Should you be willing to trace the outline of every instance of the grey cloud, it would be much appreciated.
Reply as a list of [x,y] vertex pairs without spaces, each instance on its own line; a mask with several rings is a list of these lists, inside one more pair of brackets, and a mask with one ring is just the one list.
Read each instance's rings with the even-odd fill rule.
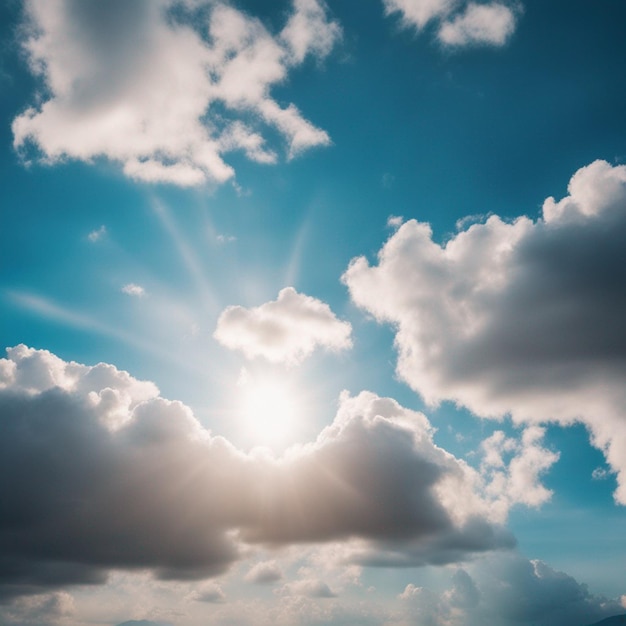
[[494,216],[457,233],[443,247],[434,242],[428,225],[411,220],[403,225],[380,250],[378,266],[370,266],[364,258],[354,259],[343,278],[355,302],[380,320],[397,326],[398,374],[431,404],[448,398],[467,407],[480,416],[493,417],[510,413],[516,421],[583,421],[591,431],[593,444],[604,451],[610,464],[619,474],[616,500],[626,504],[626,424],[624,420],[626,363],[626,333],[623,321],[626,314],[626,246],[626,167],[597,161],[577,172],[570,181],[569,195],[558,203],[550,197],[544,204],[543,217],[535,221],[522,217],[510,223]]
[[486,623],[508,626],[531,624],[538,626],[583,626],[601,618],[610,616],[623,611],[620,603],[591,593],[586,586],[565,573],[554,570],[542,561],[529,560],[517,554],[503,555],[489,556],[467,570],[457,570],[452,579],[452,586],[439,594],[410,584],[399,597],[405,602],[407,618],[406,623],[415,625],[447,623],[451,626],[481,626]]
[[142,383],[108,365],[87,366],[64,362],[50,353],[19,346],[9,351],[10,359],[0,361],[6,373],[0,397],[3,436],[0,440],[0,588],[6,597],[74,583],[100,584],[110,569],[149,570],[162,579],[198,579],[218,575],[243,556],[242,544],[271,546],[351,540],[355,549],[345,557],[355,562],[365,550],[373,563],[375,553],[410,548],[406,559],[416,564],[449,562],[513,544],[511,536],[489,518],[489,503],[481,497],[476,471],[432,443],[432,430],[425,417],[365,391],[352,399],[344,394],[336,419],[313,443],[290,449],[281,458],[243,454],[222,438],[209,435],[183,403],[166,401],[150,383]]
[[275,582],[282,579],[283,575],[277,563],[273,561],[261,562],[254,565],[250,570],[245,577],[246,581],[258,584],[267,584]]
[[192,600],[214,604],[220,604],[226,602],[226,596],[221,587],[213,581],[212,581],[202,585],[202,586],[194,591],[188,598]]
[[15,598],[6,604],[0,602],[0,622],[5,626],[72,626],[75,608],[74,599],[69,593],[61,591],[44,594],[33,595],[25,597]]

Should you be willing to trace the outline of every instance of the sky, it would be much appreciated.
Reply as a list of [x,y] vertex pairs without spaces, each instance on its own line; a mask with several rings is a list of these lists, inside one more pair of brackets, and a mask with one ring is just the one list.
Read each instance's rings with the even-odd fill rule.
[[7,626],[316,626],[585,626],[626,611],[626,82],[625,3],[621,0],[255,0],[7,0],[0,8],[0,319],[0,559],[0,622]]

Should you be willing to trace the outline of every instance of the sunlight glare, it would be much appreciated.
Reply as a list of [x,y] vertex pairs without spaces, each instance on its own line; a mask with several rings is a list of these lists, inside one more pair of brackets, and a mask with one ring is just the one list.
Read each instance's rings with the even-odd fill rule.
[[274,447],[283,445],[288,443],[295,430],[294,425],[297,418],[297,407],[295,394],[288,382],[277,377],[262,376],[262,377],[248,377],[239,383],[239,390],[241,394],[241,414],[243,421],[243,427],[251,441],[255,445]]

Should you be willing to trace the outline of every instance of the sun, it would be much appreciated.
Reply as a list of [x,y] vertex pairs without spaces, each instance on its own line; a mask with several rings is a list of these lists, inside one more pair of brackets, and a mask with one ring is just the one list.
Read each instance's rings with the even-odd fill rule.
[[247,437],[253,445],[274,448],[281,447],[289,443],[296,431],[298,411],[296,394],[292,385],[288,380],[277,375],[261,374],[243,376],[238,385],[240,413],[243,428]]

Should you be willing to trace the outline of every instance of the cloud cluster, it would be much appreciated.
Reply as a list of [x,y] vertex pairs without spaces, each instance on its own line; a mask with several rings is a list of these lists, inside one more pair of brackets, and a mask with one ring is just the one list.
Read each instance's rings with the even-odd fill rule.
[[479,3],[463,0],[383,0],[386,14],[400,13],[403,26],[420,30],[433,21],[437,23],[437,38],[444,46],[457,47],[475,45],[503,46],[515,30],[517,17],[514,9],[502,2]]
[[41,102],[23,112],[13,121],[14,145],[26,155],[29,144],[37,147],[47,162],[53,163],[65,158],[89,161],[102,156],[121,164],[126,175],[137,180],[194,186],[208,180],[222,182],[233,176],[233,168],[224,161],[224,154],[238,149],[254,162],[273,163],[278,158],[274,150],[268,147],[261,132],[270,126],[285,140],[289,158],[309,148],[330,143],[328,135],[305,119],[293,103],[283,108],[270,96],[271,87],[287,79],[289,71],[301,64],[309,54],[319,59],[328,54],[342,33],[337,23],[329,20],[322,0],[295,0],[283,30],[272,35],[262,23],[220,0],[151,0],[100,2],[96,0],[26,0],[27,36],[23,44],[29,58],[31,70],[45,82],[45,96]]
[[334,350],[339,350],[351,347],[351,324],[338,319],[327,304],[315,298],[299,293],[290,286],[280,291],[277,300],[265,303],[257,307],[249,309],[239,306],[230,306],[220,315],[214,335],[219,342],[230,349],[242,351],[248,360],[261,356],[271,362],[297,363],[309,356],[318,347]]
[[509,413],[518,422],[585,422],[591,433],[593,443],[605,453],[608,462],[618,474],[617,502],[626,503],[626,386],[626,334],[623,322],[626,315],[626,246],[626,167],[597,161],[577,171],[569,183],[569,195],[558,202],[549,197],[543,205],[543,216],[536,221],[523,217],[508,222],[496,216],[462,230],[443,245],[434,242],[429,225],[412,220],[402,225],[381,249],[377,266],[370,266],[365,257],[354,259],[343,277],[355,302],[383,322],[392,323],[396,328],[397,373],[432,405],[448,398],[484,417],[499,417]]
[[624,611],[619,602],[591,594],[586,586],[565,573],[554,570],[541,561],[526,559],[517,554],[488,556],[469,571],[458,569],[453,576],[451,588],[439,593],[409,584],[399,597],[403,601],[405,616],[393,626],[422,626],[426,624],[445,624],[449,626],[480,626],[491,623],[506,626],[521,624],[532,624],[538,626],[583,626]]
[[[343,396],[334,422],[311,444],[290,449],[281,458],[239,452],[225,440],[206,431],[183,404],[162,399],[153,384],[141,382],[107,364],[88,366],[62,360],[48,352],[19,346],[8,351],[8,359],[0,359],[0,416],[3,426],[0,459],[0,595],[16,596],[74,583],[102,584],[109,569],[149,570],[162,579],[196,579],[218,575],[243,556],[243,545],[278,546],[340,541],[356,546],[346,559],[375,563],[377,554],[403,554],[404,564],[445,563],[514,544],[512,538],[491,515],[477,472],[433,443],[431,426],[423,415],[403,408],[394,401],[364,392],[355,397]],[[259,566],[252,576],[257,581],[267,578],[270,566]]]

